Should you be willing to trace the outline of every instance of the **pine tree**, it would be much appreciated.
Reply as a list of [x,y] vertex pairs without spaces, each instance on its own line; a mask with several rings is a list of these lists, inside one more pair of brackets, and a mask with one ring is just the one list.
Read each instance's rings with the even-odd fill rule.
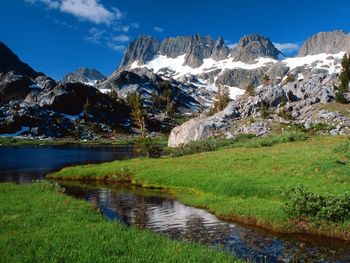
[[91,105],[88,98],[87,97],[85,104],[83,106],[84,117],[87,118],[89,118],[89,116],[91,109]]
[[116,89],[112,89],[109,95],[112,101],[117,102],[118,100],[118,94]]
[[152,90],[151,96],[152,106],[152,111],[155,112],[157,110],[158,106],[158,96],[155,90]]
[[169,101],[171,102],[167,103],[167,107],[166,112],[169,117],[172,117],[175,111],[175,106],[173,101]]
[[288,72],[286,79],[286,83],[294,82],[295,80],[295,78],[293,74],[289,73]]
[[215,98],[214,107],[214,111],[217,112],[221,111],[227,106],[230,101],[229,90],[226,86],[219,86],[217,94]]
[[134,91],[136,92],[132,92],[127,95],[127,102],[128,104],[131,108],[131,116],[133,123],[139,126],[141,133],[141,137],[145,136],[146,129],[146,125],[145,121],[146,117],[146,113],[143,107],[141,97],[138,92]]
[[246,94],[248,94],[250,96],[254,96],[255,94],[255,87],[251,82],[246,88]]
[[266,86],[270,85],[271,81],[270,77],[266,74],[263,76],[262,83],[265,87]]
[[340,103],[346,103],[346,99],[345,98],[344,93],[348,91],[348,87],[350,80],[350,55],[345,54],[341,62],[342,70],[339,77],[340,83],[340,84],[337,94],[336,92],[335,100]]

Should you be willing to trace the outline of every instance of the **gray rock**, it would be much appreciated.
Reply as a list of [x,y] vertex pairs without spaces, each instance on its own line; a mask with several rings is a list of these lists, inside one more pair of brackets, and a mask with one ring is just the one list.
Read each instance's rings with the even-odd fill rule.
[[120,65],[120,69],[127,68],[127,66],[130,66],[133,62],[138,61],[139,65],[141,65],[150,60],[156,55],[158,51],[160,46],[160,42],[151,36],[145,35],[143,35],[138,38],[129,44],[128,48],[127,49],[124,54],[122,61]]
[[248,63],[254,63],[257,58],[262,57],[269,57],[274,59],[278,59],[280,52],[273,44],[269,39],[258,34],[251,34],[253,35],[248,35],[241,38],[237,46],[232,50],[231,55],[235,61],[240,61]]
[[224,59],[228,57],[230,53],[230,49],[225,45],[222,37],[219,37],[217,41],[215,42],[211,57],[215,60],[218,61]]
[[338,31],[326,32],[320,32],[312,36],[306,40],[300,49],[297,56],[300,57],[310,55],[314,55],[322,53],[328,53],[333,54],[338,53],[341,51],[350,51],[350,36],[345,34],[344,31],[336,30]]
[[223,136],[227,133],[227,129],[228,121],[239,117],[239,112],[237,111],[235,103],[231,102],[224,110],[210,117],[202,118],[192,119],[186,122],[180,126],[175,127],[171,132],[168,142],[168,147],[177,147],[188,143],[191,141],[196,141],[205,139],[209,137],[216,136]]
[[244,89],[251,83],[256,86],[260,85],[263,77],[266,73],[268,68],[264,67],[259,68],[250,70],[240,68],[232,69],[226,69],[217,77],[216,81],[216,85],[227,85],[233,87],[238,87],[242,89]]
[[77,82],[84,83],[95,83],[102,80],[106,78],[103,74],[96,70],[91,68],[86,68],[80,67],[75,71],[64,76],[63,81],[63,82],[68,83],[79,83]]

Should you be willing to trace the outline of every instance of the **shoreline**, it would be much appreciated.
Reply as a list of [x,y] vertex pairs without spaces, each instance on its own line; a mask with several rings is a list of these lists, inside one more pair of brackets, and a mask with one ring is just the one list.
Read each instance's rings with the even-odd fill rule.
[[[269,197],[254,195],[248,200],[240,196],[226,196],[211,192],[210,187],[206,192],[196,187],[195,183],[187,182],[178,183],[178,179],[170,178],[180,174],[184,177],[190,177],[191,171],[187,170],[196,164],[197,159],[200,160],[204,155],[208,160],[215,157],[222,158],[217,154],[223,151],[236,153],[240,150],[249,154],[249,149],[245,148],[236,148],[234,149],[227,149],[181,157],[169,157],[158,159],[142,159],[138,158],[126,161],[119,161],[95,165],[77,166],[69,167],[48,175],[47,179],[89,182],[105,182],[112,184],[121,180],[135,186],[151,189],[165,189],[171,193],[184,204],[200,208],[205,209],[219,218],[231,222],[237,222],[261,228],[274,233],[287,234],[298,234],[302,233],[315,236],[334,238],[350,241],[350,237],[349,220],[343,223],[330,223],[322,221],[315,222],[295,220],[286,216],[280,208],[282,200],[276,198],[273,194]],[[327,137],[323,138],[314,138],[309,141],[300,143],[300,147],[317,144],[324,146],[331,144],[335,145],[339,141],[344,141],[343,137]],[[186,169],[181,169],[176,173],[170,171],[180,164],[177,164],[185,159],[186,161],[190,160],[190,167]],[[196,176],[201,176],[208,167],[208,163],[200,164],[204,167],[196,170]],[[279,145],[265,148],[272,151],[275,147],[280,151],[285,151],[284,143]],[[266,205],[266,211],[253,203],[255,202]],[[346,165],[343,172],[345,175],[350,168]],[[223,187],[220,182],[213,182],[218,184],[212,187]],[[289,146],[299,144],[297,143],[288,143]],[[169,176],[160,174],[167,171]],[[259,188],[263,195],[266,190]],[[230,208],[230,203],[233,203],[234,208]],[[258,154],[265,154],[261,150]],[[240,209],[242,205],[247,209]],[[327,145],[322,145],[324,140]],[[264,180],[263,177],[256,180]],[[325,176],[326,174],[331,171],[325,171]],[[333,167],[337,170],[340,167]],[[210,180],[204,177],[203,180]]]

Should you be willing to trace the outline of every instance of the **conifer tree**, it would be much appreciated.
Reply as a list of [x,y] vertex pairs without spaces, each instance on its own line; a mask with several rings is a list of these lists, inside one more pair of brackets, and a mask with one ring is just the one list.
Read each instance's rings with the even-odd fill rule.
[[215,98],[214,107],[214,111],[217,112],[221,111],[227,106],[230,101],[229,90],[226,86],[219,86],[217,94]]
[[339,77],[340,83],[340,84],[337,94],[336,92],[335,100],[340,103],[346,103],[346,99],[345,98],[344,93],[348,91],[348,87],[350,80],[350,55],[345,54],[341,62],[342,70]]
[[246,94],[248,94],[250,96],[254,96],[255,94],[255,87],[251,82],[246,88]]
[[143,107],[141,97],[138,92],[135,91],[128,94],[127,98],[127,102],[128,104],[131,108],[131,118],[134,124],[136,124],[140,129],[141,133],[141,137],[145,137],[146,127],[146,122],[145,124],[146,118],[146,113]]

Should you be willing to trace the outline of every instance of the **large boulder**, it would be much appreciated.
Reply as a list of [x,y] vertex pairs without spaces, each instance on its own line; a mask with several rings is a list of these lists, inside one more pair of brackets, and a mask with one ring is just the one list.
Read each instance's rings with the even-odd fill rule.
[[171,132],[168,141],[168,147],[176,147],[187,144],[192,141],[196,141],[203,140],[209,137],[216,136],[224,136],[227,131],[228,125],[228,121],[239,117],[240,115],[238,111],[234,102],[231,102],[224,110],[214,115],[209,117],[192,119],[184,123],[180,126],[175,127]]

